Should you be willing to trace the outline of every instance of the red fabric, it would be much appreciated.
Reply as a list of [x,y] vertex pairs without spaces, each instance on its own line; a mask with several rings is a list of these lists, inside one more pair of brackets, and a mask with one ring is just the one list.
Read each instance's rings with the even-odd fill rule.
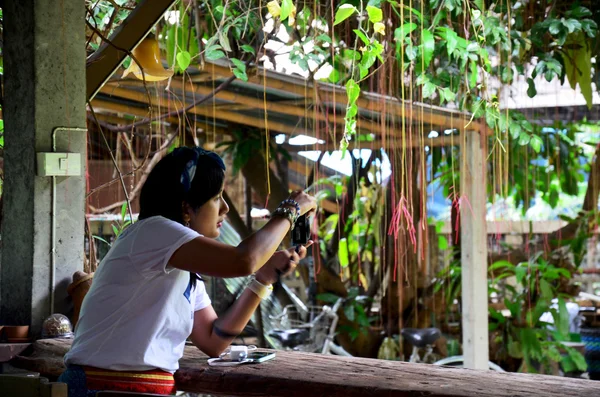
[[83,367],[86,374],[86,381],[88,390],[126,391],[130,392],[147,393],[151,393],[167,395],[175,394],[176,390],[173,374],[160,370],[138,371],[115,371],[91,367]]

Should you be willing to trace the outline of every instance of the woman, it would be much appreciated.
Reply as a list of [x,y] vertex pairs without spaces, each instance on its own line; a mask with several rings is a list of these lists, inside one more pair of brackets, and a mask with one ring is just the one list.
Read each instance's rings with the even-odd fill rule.
[[[173,374],[177,369],[187,337],[201,350],[212,357],[218,356],[244,328],[260,301],[268,296],[279,274],[289,274],[306,254],[306,247],[275,252],[298,216],[316,209],[315,198],[297,191],[277,209],[270,220],[263,228],[234,247],[215,241],[228,209],[222,195],[225,171],[224,163],[217,154],[198,148],[179,148],[162,159],[151,172],[141,191],[139,220],[120,235],[96,271],[93,284],[84,300],[72,347],[65,357],[67,368],[59,380],[69,384],[69,397],[92,396],[98,390],[113,390],[168,394],[175,393]],[[246,289],[224,316],[218,318],[198,274],[217,277],[237,277],[255,274]]]

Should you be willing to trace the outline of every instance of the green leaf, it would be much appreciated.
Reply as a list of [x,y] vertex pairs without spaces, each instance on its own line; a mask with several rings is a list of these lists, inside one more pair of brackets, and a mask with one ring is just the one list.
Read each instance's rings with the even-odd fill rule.
[[435,40],[433,35],[430,31],[425,29],[422,33],[421,41],[422,45],[424,67],[427,68],[432,60],[433,54],[435,47]]
[[451,89],[447,87],[442,90],[443,98],[448,102],[454,101],[456,97],[456,93],[451,90]]
[[173,64],[175,60],[175,45],[177,34],[177,24],[173,24],[168,27],[167,32],[166,42],[167,58],[167,62],[169,67],[173,67]]
[[316,40],[319,41],[321,41],[327,43],[332,43],[332,40],[330,36],[326,34],[322,34],[318,36],[317,36]]
[[548,31],[554,36],[557,36],[561,31],[563,25],[562,24],[559,20],[553,20],[550,24]]
[[518,318],[520,314],[521,310],[521,304],[519,301],[515,302],[511,302],[506,297],[504,301],[506,307],[508,308],[511,313],[512,318]]
[[587,364],[584,356],[576,350],[572,348],[567,348],[568,354],[569,352],[569,357],[572,359],[576,366],[578,370],[583,372],[587,370]]
[[515,267],[515,272],[516,278],[518,283],[522,283],[528,271],[527,267],[525,266],[520,265],[520,266]]
[[492,272],[498,269],[503,269],[505,268],[510,269],[514,269],[515,267],[512,263],[506,260],[500,260],[495,262],[490,266],[488,270]]
[[438,236],[438,248],[441,250],[447,250],[448,248],[448,242],[446,237],[444,236]]
[[227,34],[227,31],[219,31],[218,36],[219,43],[223,49],[227,52],[231,52],[232,51]]
[[179,68],[183,71],[185,71],[188,67],[190,65],[191,59],[190,53],[186,51],[181,51],[177,54],[176,58],[177,64]]
[[519,341],[513,341],[515,340],[508,342],[508,353],[511,357],[515,358],[519,358],[518,359],[523,357],[522,349],[520,344]]
[[566,356],[561,357],[561,368],[565,374],[572,373],[573,371],[574,373],[577,368],[577,366],[570,356],[566,355]]
[[246,72],[246,67],[245,63],[240,60],[235,58],[231,58],[231,62],[235,65],[237,69],[241,70],[242,72]]
[[586,19],[582,21],[582,27],[585,33],[591,38],[595,38],[598,30],[598,26],[596,22],[592,20],[588,19]]
[[543,143],[542,138],[536,135],[532,135],[529,144],[530,144],[532,149],[537,153],[539,153],[541,149]]
[[477,64],[474,60],[470,62],[470,66],[471,72],[470,70],[469,86],[471,89],[475,88],[477,84],[478,72]]
[[[353,29],[354,33],[359,37],[364,44],[368,46],[370,44],[370,40],[368,38],[364,33],[357,29]],[[329,37],[328,35],[327,37]]]
[[428,81],[423,86],[423,98],[426,99],[432,97],[436,90],[436,85]]
[[527,81],[528,85],[527,94],[530,98],[533,98],[537,93],[536,86],[535,88],[535,83],[532,78],[528,78]]
[[585,17],[592,16],[592,12],[588,9],[587,8],[582,6],[577,6],[579,7],[576,7],[571,10],[567,11],[566,15],[575,18],[580,19]]
[[359,74],[360,80],[363,80],[368,74],[368,68],[363,65],[364,64],[360,64],[358,65],[359,69]]
[[522,129],[521,125],[517,122],[511,122],[509,126],[509,130],[512,138],[514,139],[518,139],[522,131]]
[[376,58],[372,53],[368,52],[366,52],[363,56],[361,60],[361,65],[365,67],[367,70],[375,63],[376,59]]
[[548,300],[548,301],[553,299],[554,295],[552,288],[549,283],[546,280],[542,279],[540,281],[540,290],[544,299]]
[[221,46],[216,44],[206,48],[205,53],[205,58],[208,60],[217,60],[222,58],[225,57],[225,53],[221,50]]
[[518,144],[521,146],[525,146],[528,145],[531,139],[531,136],[525,132],[522,132],[519,136]]
[[394,33],[394,37],[397,42],[402,42],[406,36],[416,29],[417,28],[417,24],[413,23],[407,23],[395,29]]
[[336,303],[340,297],[334,294],[330,293],[321,293],[316,296],[317,300],[324,301],[322,302],[329,303]]
[[563,27],[564,25],[567,29],[569,33],[573,33],[576,31],[581,29],[581,24],[578,20],[574,19],[563,19],[562,21]]
[[352,79],[351,79],[347,82],[346,87],[346,89],[348,97],[348,102],[351,103],[355,103],[358,98],[360,94],[360,86]]
[[338,9],[335,16],[334,26],[337,25],[347,19],[355,13],[357,12],[357,11],[356,7],[350,4],[342,4]]
[[344,313],[348,320],[350,321],[354,321],[355,317],[355,310],[354,305],[349,305],[345,307],[344,308]]
[[448,30],[446,37],[446,44],[448,56],[450,57],[456,48],[458,44],[458,37],[457,33],[451,30]]
[[255,50],[252,46],[248,45],[242,45],[241,48],[246,52],[250,53],[254,55],[256,55],[256,51]]
[[569,322],[570,316],[564,300],[563,298],[558,299],[558,304],[559,308],[558,313],[559,320],[556,326],[557,331],[563,336],[567,337],[569,334]]
[[248,77],[245,71],[243,71],[237,68],[236,67],[233,71],[233,74],[238,78],[243,81],[247,82],[248,81]]
[[371,23],[374,23],[382,21],[383,17],[382,10],[379,8],[371,6],[367,6],[366,9]]
[[99,236],[93,235],[92,238],[102,242],[106,244],[110,247],[111,245],[108,241],[103,238]]
[[287,19],[291,13],[293,9],[294,6],[292,0],[282,0],[280,15],[280,19],[283,21]]
[[124,220],[127,212],[127,201],[126,203],[125,201],[121,207],[121,220]]
[[338,252],[338,256],[339,262],[341,267],[346,267],[350,264],[349,263],[347,240],[344,238],[339,241]]

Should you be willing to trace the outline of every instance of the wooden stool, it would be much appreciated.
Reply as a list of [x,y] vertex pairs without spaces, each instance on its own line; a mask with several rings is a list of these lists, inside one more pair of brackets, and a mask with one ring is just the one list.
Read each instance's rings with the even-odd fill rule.
[[68,389],[67,384],[56,382],[49,382],[47,378],[42,378],[37,376],[17,375],[0,375],[0,388],[3,396],[36,397],[68,397]]

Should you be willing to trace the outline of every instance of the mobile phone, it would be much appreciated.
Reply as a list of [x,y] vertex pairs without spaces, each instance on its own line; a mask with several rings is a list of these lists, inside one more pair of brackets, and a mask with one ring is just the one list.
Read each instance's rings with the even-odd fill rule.
[[273,352],[249,352],[246,359],[250,360],[255,363],[259,363],[270,360],[275,358],[276,354]]

